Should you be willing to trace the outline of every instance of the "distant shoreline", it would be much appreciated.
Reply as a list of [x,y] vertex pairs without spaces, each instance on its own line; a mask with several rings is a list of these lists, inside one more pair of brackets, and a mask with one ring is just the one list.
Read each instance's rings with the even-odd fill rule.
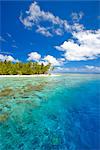
[[68,73],[64,74],[41,74],[27,75],[0,75],[0,78],[5,77],[52,77],[61,76],[64,75],[62,76],[69,75],[88,75],[86,74],[91,75],[100,75],[99,73]]
[[0,75],[0,77],[42,77],[55,76],[60,76],[60,74],[37,74],[35,75]]

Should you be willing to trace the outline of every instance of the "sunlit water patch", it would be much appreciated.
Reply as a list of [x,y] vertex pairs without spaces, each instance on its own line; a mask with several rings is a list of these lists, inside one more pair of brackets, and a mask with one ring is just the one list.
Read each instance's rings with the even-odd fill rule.
[[0,150],[99,150],[100,148],[99,141],[99,137],[100,133],[99,126],[100,120],[99,115],[100,111],[99,109],[100,105],[99,101],[100,97],[99,93],[100,75],[78,75],[80,74],[73,75],[69,75],[55,76],[56,77],[51,76],[47,77],[13,78],[0,78]]

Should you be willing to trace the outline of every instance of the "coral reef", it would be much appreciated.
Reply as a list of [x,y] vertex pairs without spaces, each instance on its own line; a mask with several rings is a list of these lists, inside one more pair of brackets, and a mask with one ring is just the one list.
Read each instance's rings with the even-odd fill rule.
[[0,91],[0,97],[11,96],[15,95],[14,94],[13,89],[11,88],[6,88]]
[[7,120],[9,116],[9,114],[7,113],[2,113],[4,114],[0,114],[0,122],[3,122]]

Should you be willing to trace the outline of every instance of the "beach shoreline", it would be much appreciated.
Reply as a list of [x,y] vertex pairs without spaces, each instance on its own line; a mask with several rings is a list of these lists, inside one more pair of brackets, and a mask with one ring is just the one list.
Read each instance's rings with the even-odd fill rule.
[[56,76],[60,76],[60,74],[37,74],[33,75],[0,75],[0,79],[2,77],[45,77]]

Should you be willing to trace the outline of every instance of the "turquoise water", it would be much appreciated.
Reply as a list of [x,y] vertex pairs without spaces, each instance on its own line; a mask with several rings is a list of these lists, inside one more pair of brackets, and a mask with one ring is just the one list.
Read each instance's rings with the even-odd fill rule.
[[100,106],[99,100],[100,96],[99,90],[100,92],[100,75],[92,75],[72,74],[68,74],[70,75],[65,75],[53,77],[54,76],[48,77],[36,77],[24,78],[26,77],[18,78],[0,78],[0,150],[100,150],[99,138],[100,132],[99,128],[100,118],[99,116],[100,110],[99,108]]

